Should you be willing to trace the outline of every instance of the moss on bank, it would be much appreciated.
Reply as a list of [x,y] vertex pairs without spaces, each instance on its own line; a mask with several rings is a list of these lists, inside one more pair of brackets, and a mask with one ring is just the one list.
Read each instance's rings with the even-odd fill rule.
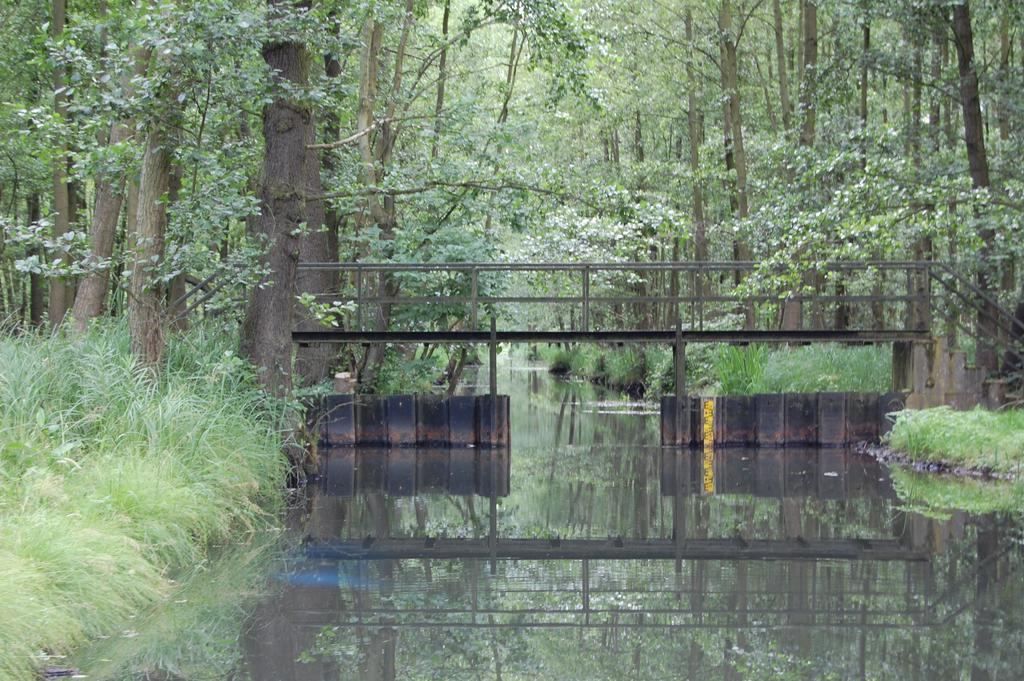
[[204,559],[210,547],[236,534],[267,525],[278,502],[285,466],[273,409],[258,390],[250,367],[232,353],[233,338],[200,329],[170,341],[166,371],[157,381],[138,368],[131,356],[124,327],[101,327],[76,340],[36,336],[0,339],[0,582],[0,679],[31,679],[47,654],[63,653],[87,639],[122,629],[127,617],[172,596],[174,575]]
[[1017,475],[1024,467],[1024,410],[987,411],[980,408],[969,411],[955,411],[946,407],[924,410],[909,410],[898,413],[886,443],[892,448],[916,460],[944,462],[951,465]]

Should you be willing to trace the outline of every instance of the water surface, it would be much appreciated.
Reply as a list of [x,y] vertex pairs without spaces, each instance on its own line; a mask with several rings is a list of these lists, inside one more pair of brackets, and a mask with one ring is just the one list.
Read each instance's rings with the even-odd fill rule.
[[324,452],[326,475],[292,514],[288,536],[260,559],[263,572],[241,618],[238,649],[207,677],[281,681],[341,679],[848,679],[1024,679],[1021,552],[1017,522],[994,514],[914,513],[898,495],[886,467],[844,449],[718,449],[710,459],[703,452],[660,448],[658,415],[648,405],[605,394],[586,384],[554,380],[538,367],[502,367],[500,388],[512,396],[512,452],[477,450],[340,450]]

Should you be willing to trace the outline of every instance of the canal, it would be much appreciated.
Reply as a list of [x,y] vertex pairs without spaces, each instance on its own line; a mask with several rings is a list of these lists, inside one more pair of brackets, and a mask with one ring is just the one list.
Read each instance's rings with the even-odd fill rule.
[[1019,652],[1024,649],[1024,580],[1019,523],[1005,516],[936,509],[874,460],[842,448],[676,450],[660,447],[658,408],[580,383],[559,380],[519,359],[501,365],[499,385],[511,398],[511,452],[476,449],[341,449],[322,451],[325,476],[299,497],[288,515],[287,532],[249,551],[226,547],[223,563],[200,570],[175,604],[159,609],[118,640],[99,642],[76,662],[89,678],[227,678],[278,681],[421,679],[992,679],[1024,678]]

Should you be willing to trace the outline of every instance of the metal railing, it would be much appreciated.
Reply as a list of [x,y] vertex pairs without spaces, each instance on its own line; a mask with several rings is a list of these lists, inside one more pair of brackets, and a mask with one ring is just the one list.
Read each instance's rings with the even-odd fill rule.
[[[764,271],[755,262],[610,263],[441,263],[411,264],[377,263],[304,263],[299,271],[337,271],[340,288],[329,291],[307,291],[319,302],[348,307],[341,334],[425,330],[422,318],[404,321],[399,313],[410,306],[426,306],[442,313],[449,326],[468,333],[483,331],[481,316],[504,316],[520,327],[545,323],[529,314],[529,307],[542,306],[557,316],[560,330],[586,334],[615,331],[671,331],[681,327],[692,332],[728,328],[727,314],[741,314],[745,321],[732,324],[748,331],[779,329],[778,319],[785,305],[797,310],[800,318],[794,327],[824,332],[858,329],[867,336],[890,338],[892,332],[928,332],[931,326],[933,263],[910,261],[833,262],[809,275],[798,275],[789,290],[759,290],[753,285],[737,285]],[[849,321],[843,325],[836,322],[840,316]],[[436,317],[434,330],[443,330]]]

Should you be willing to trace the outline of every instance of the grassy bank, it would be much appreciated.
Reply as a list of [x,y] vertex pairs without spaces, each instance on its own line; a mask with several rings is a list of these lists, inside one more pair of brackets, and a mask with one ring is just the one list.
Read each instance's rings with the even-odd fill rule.
[[[690,393],[741,395],[761,393],[838,391],[887,392],[891,384],[891,355],[888,348],[871,346],[853,347],[825,344],[798,347],[740,346],[715,346],[704,344],[693,344],[687,348],[687,385]],[[653,398],[673,390],[673,366],[671,349],[663,346],[628,346],[607,348],[590,345],[583,345],[568,349],[540,346],[535,357],[545,362],[553,372],[573,375],[615,388],[644,394]]]
[[899,412],[886,443],[892,448],[916,460],[939,461],[952,465],[1016,475],[1024,469],[1024,410],[1010,410],[995,412],[980,409],[964,412],[955,411],[947,407],[933,409]]
[[127,618],[172,596],[175,576],[204,559],[211,547],[233,535],[267,525],[286,468],[271,409],[263,400],[248,366],[232,353],[233,339],[198,329],[170,343],[167,370],[157,382],[138,369],[130,355],[124,328],[97,329],[79,340],[35,337],[0,340],[0,587],[0,679],[30,679],[45,654],[62,653],[92,637],[128,630]]

